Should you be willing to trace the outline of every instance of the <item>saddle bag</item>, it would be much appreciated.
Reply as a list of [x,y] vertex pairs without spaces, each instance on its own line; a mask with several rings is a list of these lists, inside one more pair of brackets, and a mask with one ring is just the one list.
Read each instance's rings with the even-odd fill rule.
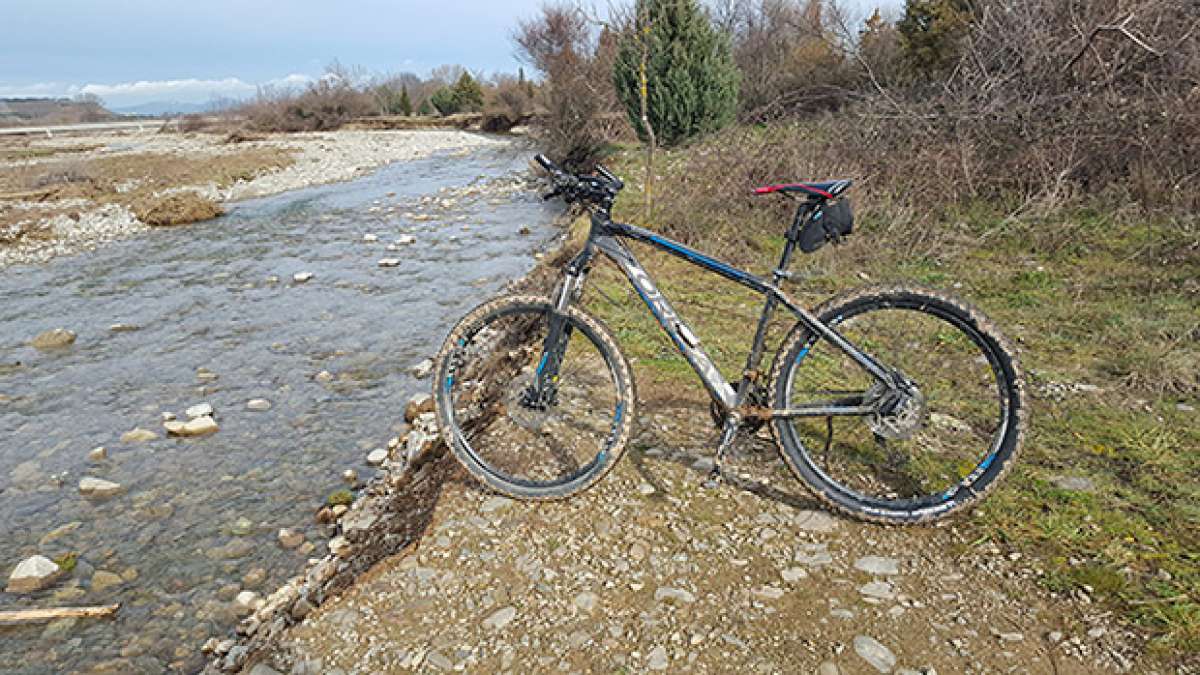
[[841,239],[850,234],[853,226],[853,216],[850,203],[848,199],[843,198],[831,203],[822,204],[809,219],[801,231],[798,243],[801,250],[806,253],[811,253],[819,249],[830,241],[840,243]]

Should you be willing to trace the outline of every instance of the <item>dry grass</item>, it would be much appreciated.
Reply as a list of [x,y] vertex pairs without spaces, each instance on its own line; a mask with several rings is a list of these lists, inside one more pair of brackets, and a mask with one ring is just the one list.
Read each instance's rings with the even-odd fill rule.
[[225,211],[219,204],[210,199],[193,192],[181,192],[165,196],[145,198],[134,203],[132,209],[140,221],[152,226],[173,226],[208,220],[222,215]]

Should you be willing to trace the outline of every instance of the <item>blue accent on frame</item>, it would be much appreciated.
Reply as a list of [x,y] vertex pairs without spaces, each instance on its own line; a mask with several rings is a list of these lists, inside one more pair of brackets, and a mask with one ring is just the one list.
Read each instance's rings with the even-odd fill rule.
[[809,352],[811,347],[807,346],[802,349],[795,359],[795,363],[798,364],[804,359]]
[[543,353],[543,354],[536,371],[539,376],[542,373],[548,360],[548,353]]

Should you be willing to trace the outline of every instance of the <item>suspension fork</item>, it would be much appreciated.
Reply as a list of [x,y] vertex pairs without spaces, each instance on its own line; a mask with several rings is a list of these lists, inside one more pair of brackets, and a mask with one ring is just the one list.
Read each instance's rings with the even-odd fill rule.
[[567,310],[582,289],[586,276],[586,264],[591,256],[585,256],[586,250],[568,264],[557,295],[554,299],[555,304],[550,314],[547,334],[543,341],[542,351],[538,363],[533,384],[525,391],[524,404],[541,409],[557,403],[557,388],[562,360],[574,329],[567,318]]

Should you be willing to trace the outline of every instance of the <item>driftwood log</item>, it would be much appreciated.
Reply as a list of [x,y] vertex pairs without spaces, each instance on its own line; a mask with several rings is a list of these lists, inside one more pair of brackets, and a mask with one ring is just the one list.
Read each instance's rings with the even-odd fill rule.
[[50,608],[42,608],[15,610],[0,610],[0,625],[6,625],[40,623],[66,618],[104,618],[114,616],[119,608],[119,604],[101,606],[66,607]]

